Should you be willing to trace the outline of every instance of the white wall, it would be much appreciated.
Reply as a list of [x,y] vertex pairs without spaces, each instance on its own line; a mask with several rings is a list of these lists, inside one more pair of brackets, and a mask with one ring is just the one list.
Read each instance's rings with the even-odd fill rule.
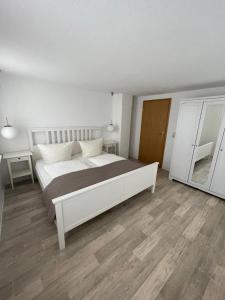
[[68,85],[56,84],[44,81],[0,73],[0,127],[6,123],[4,119],[7,115],[10,123],[19,128],[19,134],[15,140],[7,140],[0,137],[0,153],[10,151],[28,149],[29,147],[27,132],[28,128],[34,127],[59,126],[104,126],[108,124],[112,118],[112,98],[110,94],[99,92],[81,90]]
[[130,134],[131,122],[131,118],[132,108],[133,98],[131,95],[125,94],[114,94],[113,97],[113,115],[112,119],[114,126],[115,124],[115,129],[113,133],[112,134],[112,138],[118,141],[119,143],[119,155],[123,157],[128,158],[129,154]]
[[2,181],[2,157],[0,154],[0,240],[1,240],[2,224],[3,211],[4,199],[4,187]]
[[131,133],[130,152],[130,156],[134,158],[138,158],[141,124],[142,112],[143,100],[151,100],[168,98],[172,98],[169,122],[166,142],[164,155],[163,168],[169,171],[173,144],[173,134],[176,129],[176,125],[178,114],[179,103],[182,98],[190,97],[194,97],[224,95],[225,93],[225,86],[223,87],[213,88],[180,92],[174,93],[163,94],[155,95],[143,96],[135,97],[133,105],[132,118]]
[[132,112],[133,98],[132,96],[127,94],[123,94],[122,110],[121,127],[121,132],[120,151],[120,155],[126,158],[130,157],[129,156],[130,137],[131,129],[131,118]]
[[120,142],[121,136],[121,128],[122,110],[122,94],[114,94],[112,98],[112,122],[114,126],[114,130],[112,133],[112,139],[116,140],[116,141]]

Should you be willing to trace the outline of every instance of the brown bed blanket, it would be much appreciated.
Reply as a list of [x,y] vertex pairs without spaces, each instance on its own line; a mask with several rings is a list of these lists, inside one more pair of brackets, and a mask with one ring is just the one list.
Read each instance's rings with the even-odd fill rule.
[[44,190],[42,194],[44,202],[47,208],[49,220],[53,222],[55,218],[55,209],[52,199],[59,197],[78,190],[95,184],[100,182],[122,174],[126,173],[144,166],[145,164],[137,161],[125,160],[114,162],[100,167],[96,167],[70,173],[57,177],[50,182]]

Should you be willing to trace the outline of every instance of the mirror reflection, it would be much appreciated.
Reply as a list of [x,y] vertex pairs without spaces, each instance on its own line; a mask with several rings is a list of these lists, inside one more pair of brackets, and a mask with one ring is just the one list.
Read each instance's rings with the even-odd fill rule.
[[214,105],[209,105],[207,108],[202,129],[199,145],[195,149],[196,153],[195,158],[195,163],[193,172],[192,177],[192,181],[199,184],[204,185],[207,181],[209,174],[215,149],[216,144],[218,137],[223,117],[225,110],[225,105],[221,104],[216,104]]

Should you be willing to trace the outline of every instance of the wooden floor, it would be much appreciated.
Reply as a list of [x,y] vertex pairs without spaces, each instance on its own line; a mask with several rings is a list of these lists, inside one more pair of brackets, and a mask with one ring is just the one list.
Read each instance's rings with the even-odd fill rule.
[[169,182],[167,172],[161,171],[159,175],[157,189],[154,195],[146,191],[136,196],[106,213],[83,225],[69,234],[65,251],[59,252],[58,247],[55,226],[47,222],[46,211],[41,200],[41,192],[38,184],[29,184],[17,186],[13,192],[8,190],[6,196],[3,223],[3,240],[0,244],[0,299],[43,299],[47,300],[56,299],[111,299],[115,300],[136,299],[160,300],[225,299],[225,202],[219,199],[176,182]]

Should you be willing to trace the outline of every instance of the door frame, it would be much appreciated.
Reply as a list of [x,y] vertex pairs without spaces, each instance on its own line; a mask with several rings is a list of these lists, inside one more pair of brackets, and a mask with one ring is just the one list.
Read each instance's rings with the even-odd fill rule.
[[140,153],[141,139],[142,133],[143,119],[144,103],[147,102],[163,101],[167,100],[168,101],[169,99],[169,106],[167,118],[165,132],[163,146],[163,151],[162,155],[161,162],[159,162],[159,167],[162,168],[164,157],[165,147],[167,138],[168,126],[170,117],[170,113],[171,107],[172,98],[165,98],[161,99],[156,99],[144,100],[142,104],[142,110],[141,127],[140,134],[139,149],[138,158],[140,161]]

